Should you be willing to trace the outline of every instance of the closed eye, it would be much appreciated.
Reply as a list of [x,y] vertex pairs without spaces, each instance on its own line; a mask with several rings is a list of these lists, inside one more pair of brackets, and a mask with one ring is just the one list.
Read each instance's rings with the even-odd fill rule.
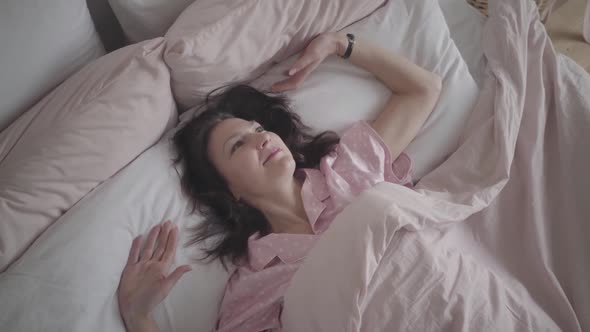
[[239,139],[233,144],[231,149],[230,151],[230,155],[233,155],[234,152],[245,143],[244,142],[242,139]]

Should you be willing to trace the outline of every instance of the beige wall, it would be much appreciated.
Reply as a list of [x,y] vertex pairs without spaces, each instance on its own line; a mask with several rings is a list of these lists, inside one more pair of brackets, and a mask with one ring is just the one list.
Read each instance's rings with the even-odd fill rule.
[[556,9],[550,17],[546,25],[547,30],[555,48],[560,52],[570,57],[590,73],[590,43],[586,43],[583,38],[583,26],[585,9],[586,5],[590,6],[590,0],[569,0],[562,6]]

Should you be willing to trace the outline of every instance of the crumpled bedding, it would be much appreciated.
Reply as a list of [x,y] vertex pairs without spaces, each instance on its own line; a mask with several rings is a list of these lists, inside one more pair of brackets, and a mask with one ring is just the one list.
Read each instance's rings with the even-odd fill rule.
[[570,59],[555,53],[532,1],[521,0],[489,1],[489,17],[484,29],[483,43],[487,64],[487,77],[474,112],[462,136],[462,145],[445,163],[421,180],[414,189],[383,183],[364,193],[346,208],[323,235],[295,276],[285,298],[282,320],[284,331],[388,331],[405,330],[428,331],[590,331],[590,223],[590,177],[585,173],[590,167],[590,156],[587,145],[590,141],[590,76]]

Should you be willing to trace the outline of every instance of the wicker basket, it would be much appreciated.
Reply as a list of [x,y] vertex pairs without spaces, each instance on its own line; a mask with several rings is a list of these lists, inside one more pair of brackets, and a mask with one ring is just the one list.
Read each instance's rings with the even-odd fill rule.
[[[534,0],[537,4],[539,9],[539,13],[542,21],[545,22],[549,13],[550,8],[548,7],[552,0]],[[487,10],[488,6],[488,0],[466,0],[469,4],[480,11],[483,15],[487,16],[488,14]]]

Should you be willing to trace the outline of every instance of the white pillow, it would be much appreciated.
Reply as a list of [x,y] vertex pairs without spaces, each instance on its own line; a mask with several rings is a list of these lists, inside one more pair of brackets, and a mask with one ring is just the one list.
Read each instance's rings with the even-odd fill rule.
[[90,61],[104,54],[104,50],[89,13],[85,0],[9,0],[0,2],[0,78],[0,131],[5,128],[46,93],[71,74]]
[[[457,147],[459,136],[474,106],[479,90],[452,39],[440,9],[434,0],[417,1],[413,0],[390,0],[387,4],[368,17],[346,28],[341,31],[353,33],[359,38],[370,40],[379,45],[404,56],[421,66],[440,75],[444,79],[442,92],[436,107],[419,134],[405,151],[412,157],[414,164],[413,178],[417,180],[441,164]],[[286,92],[293,101],[296,111],[301,115],[304,122],[317,130],[333,130],[340,132],[359,119],[373,119],[382,110],[390,95],[389,89],[368,72],[333,55],[317,68],[297,90]],[[255,87],[268,89],[272,83],[285,78],[284,74],[300,54],[296,54],[273,68],[267,73],[252,83]]]
[[439,4],[449,28],[450,34],[476,82],[481,86],[483,79],[483,69],[485,65],[485,58],[483,53],[482,38],[483,26],[487,18],[464,0],[439,0]]
[[163,36],[182,11],[191,4],[195,0],[109,0],[109,3],[129,41],[133,43],[157,37]]
[[[190,263],[199,253],[195,247],[184,248],[188,233],[184,227],[193,226],[202,219],[196,215],[187,216],[188,202],[181,191],[179,179],[171,160],[174,155],[169,142],[165,139],[146,151],[128,166],[87,195],[41,235],[17,262],[0,276],[0,319],[2,331],[98,331],[125,332],[118,310],[116,292],[119,281],[133,238],[148,231],[152,226],[169,219],[179,225],[181,229],[176,265]],[[182,277],[162,304],[157,307],[154,317],[162,331],[212,331],[216,323],[218,309],[229,274],[217,263],[207,265],[192,263],[193,270]]]

